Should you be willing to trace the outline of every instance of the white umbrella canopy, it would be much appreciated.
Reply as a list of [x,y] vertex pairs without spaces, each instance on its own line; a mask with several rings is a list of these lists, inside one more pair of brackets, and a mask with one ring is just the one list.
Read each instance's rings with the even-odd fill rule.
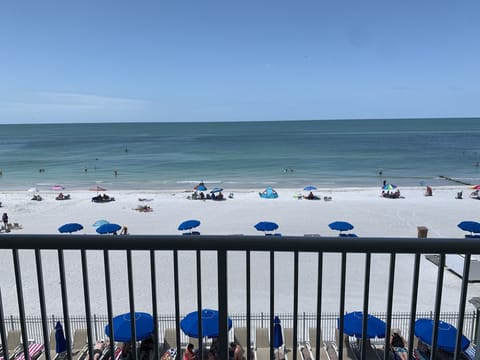
[[30,188],[26,191],[30,192],[35,193],[39,192],[38,188],[34,187]]

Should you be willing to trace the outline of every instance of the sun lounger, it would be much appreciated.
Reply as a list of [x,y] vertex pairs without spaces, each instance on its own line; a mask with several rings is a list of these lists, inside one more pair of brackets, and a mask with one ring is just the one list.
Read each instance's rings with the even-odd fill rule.
[[297,345],[296,350],[295,349],[294,345],[293,328],[283,328],[284,340],[284,352],[288,359],[293,359],[293,351],[294,351],[298,351],[297,358],[297,359],[301,359],[302,357],[301,351],[301,347]]
[[337,355],[338,357],[338,348],[340,344],[342,341],[342,345],[343,355],[341,360],[356,360],[357,357],[356,357],[354,352],[350,345],[349,337],[347,334],[343,334],[342,339],[340,339],[340,334],[338,329],[336,327],[335,331],[336,339],[337,350],[336,348]]
[[87,329],[81,328],[83,329],[77,329],[74,331],[72,347],[72,355],[76,355],[80,353],[85,347],[86,344],[87,346]]
[[[317,329],[315,328],[309,328],[309,341],[307,345],[310,349],[312,353],[313,358],[317,357],[316,356],[317,342],[316,343]],[[322,335],[322,333],[320,330],[320,342],[319,346],[320,352],[320,356],[323,360],[323,358],[327,359],[331,358],[328,355],[325,343],[324,343]]]
[[[44,344],[36,343],[32,343],[28,345],[28,351],[30,360],[36,360],[41,354],[44,348]],[[25,360],[25,355],[23,349],[19,354],[15,356],[14,360]]]

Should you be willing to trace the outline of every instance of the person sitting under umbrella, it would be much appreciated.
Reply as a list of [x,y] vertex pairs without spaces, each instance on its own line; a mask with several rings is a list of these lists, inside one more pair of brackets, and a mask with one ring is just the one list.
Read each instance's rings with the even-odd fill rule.
[[399,329],[395,329],[394,328],[392,336],[391,334],[390,344],[395,354],[399,359],[404,360],[408,360],[408,349],[406,340],[401,336],[401,333]]
[[184,353],[183,360],[197,360],[197,354],[194,350],[194,345],[190,343],[187,346],[186,350]]

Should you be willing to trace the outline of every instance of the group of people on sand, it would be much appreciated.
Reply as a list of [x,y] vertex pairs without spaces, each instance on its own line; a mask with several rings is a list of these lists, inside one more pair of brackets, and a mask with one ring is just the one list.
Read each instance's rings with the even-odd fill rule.
[[92,201],[95,202],[105,202],[112,201],[115,199],[104,193],[105,194],[98,194],[97,196],[93,197],[92,196]]
[[221,192],[216,193],[218,194],[212,193],[205,195],[204,192],[200,191],[202,192],[194,191],[191,197],[191,199],[196,200],[205,200],[209,199],[214,200],[224,200],[225,198],[222,192]]
[[[110,353],[110,344],[109,340],[104,341],[100,340],[95,343],[93,350],[93,360],[110,360],[114,359],[129,360],[133,359],[132,348],[130,342],[124,342],[117,346],[115,346],[115,356],[112,357]],[[138,356],[135,357],[140,360],[150,360],[152,356],[154,349],[154,341],[152,337],[149,337],[141,342],[138,351]],[[89,355],[87,354],[84,360],[89,360]]]

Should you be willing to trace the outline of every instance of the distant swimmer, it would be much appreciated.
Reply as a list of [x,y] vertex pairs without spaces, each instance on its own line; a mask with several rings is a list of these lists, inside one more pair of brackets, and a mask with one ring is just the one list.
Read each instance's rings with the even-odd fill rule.
[[382,176],[383,174],[383,170],[381,169],[378,173],[379,176]]
[[128,152],[128,148],[124,148],[126,149],[123,151]]
[[116,170],[114,170],[114,176],[116,177],[118,175],[118,171]]
[[85,166],[84,171],[85,172],[89,171],[88,170]]

